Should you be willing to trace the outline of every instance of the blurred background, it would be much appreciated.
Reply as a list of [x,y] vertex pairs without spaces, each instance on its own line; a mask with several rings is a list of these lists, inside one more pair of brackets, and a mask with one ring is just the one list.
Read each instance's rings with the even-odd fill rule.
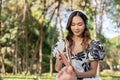
[[0,0],[0,54],[0,80],[55,80],[56,71],[54,70],[55,60],[51,53],[51,48],[53,47],[57,40],[62,39],[60,38],[65,38],[67,32],[65,29],[68,18],[70,14],[73,10],[83,10],[89,18],[88,23],[88,28],[90,31],[92,38],[96,40],[100,40],[104,46],[106,55],[104,61],[100,62],[98,72],[99,77],[100,76],[101,80],[120,80],[120,1],[118,0]]

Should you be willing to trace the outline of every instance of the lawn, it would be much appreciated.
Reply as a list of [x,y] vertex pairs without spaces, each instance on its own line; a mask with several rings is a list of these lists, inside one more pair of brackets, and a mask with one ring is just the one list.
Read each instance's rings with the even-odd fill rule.
[[[55,77],[56,73],[53,74],[53,76],[50,76],[49,73],[43,73],[42,76],[37,75],[39,74],[30,75],[20,74],[14,75],[10,74],[4,75],[0,75],[0,80],[55,80]],[[120,72],[114,72],[110,73],[100,73],[100,76],[101,80],[120,80]]]
[[31,75],[20,74],[12,75],[13,74],[2,75],[0,76],[0,80],[55,80],[55,77],[56,73],[53,73],[53,75],[51,77],[49,73],[43,73],[41,76],[37,74]]
[[104,73],[100,73],[100,76],[102,80],[120,80],[120,71],[118,72],[113,72],[107,73],[109,72]]

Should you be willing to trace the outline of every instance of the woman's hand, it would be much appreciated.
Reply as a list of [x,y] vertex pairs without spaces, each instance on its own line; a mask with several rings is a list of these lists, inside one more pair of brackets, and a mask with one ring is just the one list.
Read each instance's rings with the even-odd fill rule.
[[[55,69],[56,71],[60,71],[62,67],[63,62],[65,65],[69,65],[67,64],[69,63],[65,62],[65,58],[62,58],[66,56],[62,54],[66,54],[64,53],[60,53],[62,52],[58,51],[59,53],[56,59]],[[66,61],[67,61],[67,60],[66,59]]]
[[60,71],[62,67],[62,63],[63,64],[61,60],[60,61],[59,57],[56,58],[55,69],[56,71]]
[[77,80],[77,78],[72,66],[65,66],[65,67],[61,69],[57,75],[57,80]]
[[59,57],[58,55],[60,61],[61,60],[65,65],[66,66],[70,66],[70,63],[67,59],[65,55],[63,55],[58,49]]
[[58,49],[58,53],[59,53],[56,59],[55,69],[56,71],[60,71],[62,67],[63,62],[65,66],[70,66],[71,65],[71,61],[67,60],[66,56],[68,56],[66,54],[68,53],[61,53]]

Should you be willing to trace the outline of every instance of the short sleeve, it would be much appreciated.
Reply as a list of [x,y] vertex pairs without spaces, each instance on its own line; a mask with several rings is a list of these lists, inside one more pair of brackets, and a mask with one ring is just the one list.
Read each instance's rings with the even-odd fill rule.
[[58,53],[57,49],[58,50],[62,52],[64,52],[65,48],[65,39],[60,39],[54,46],[52,49],[52,53],[54,57],[57,57]]
[[103,45],[99,42],[101,41],[97,41],[93,40],[93,42],[92,40],[89,46],[88,53],[88,57],[89,61],[98,60],[103,60],[105,56],[105,52],[103,48]]

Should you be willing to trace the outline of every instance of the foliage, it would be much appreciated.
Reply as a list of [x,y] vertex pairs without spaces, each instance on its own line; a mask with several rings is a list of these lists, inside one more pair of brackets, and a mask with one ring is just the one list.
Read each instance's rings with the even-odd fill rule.
[[[112,22],[114,22],[118,28],[119,26],[120,28],[120,17],[119,19],[120,15],[119,16],[120,8],[120,2],[118,0],[114,0],[113,3],[111,3],[109,8],[108,9],[109,13],[110,11],[109,17],[111,18]],[[115,19],[115,17],[116,17],[116,18]]]
[[[117,37],[107,40],[106,41],[104,45],[106,54],[106,60],[109,60],[111,63],[113,68],[113,66],[118,66],[120,63],[119,64],[120,51],[120,47],[119,49],[120,41],[119,43],[120,36],[117,36]],[[104,68],[108,69],[110,68],[106,67]],[[116,59],[117,59],[117,60],[116,61]],[[118,70],[118,69],[117,68],[117,70]]]
[[[44,55],[43,60],[43,72],[48,72],[50,64],[49,65],[50,61],[50,57],[52,45],[51,41],[52,43],[53,34],[55,34],[56,38],[54,42],[54,45],[57,40],[58,33],[54,33],[55,29],[54,31],[54,27],[46,25],[48,26],[46,26],[47,28],[47,32],[46,30],[45,37],[43,43],[44,44],[43,47],[43,54],[44,52],[43,57]],[[55,61],[53,58],[53,63],[54,65]],[[54,68],[53,67],[53,69],[54,69]]]

